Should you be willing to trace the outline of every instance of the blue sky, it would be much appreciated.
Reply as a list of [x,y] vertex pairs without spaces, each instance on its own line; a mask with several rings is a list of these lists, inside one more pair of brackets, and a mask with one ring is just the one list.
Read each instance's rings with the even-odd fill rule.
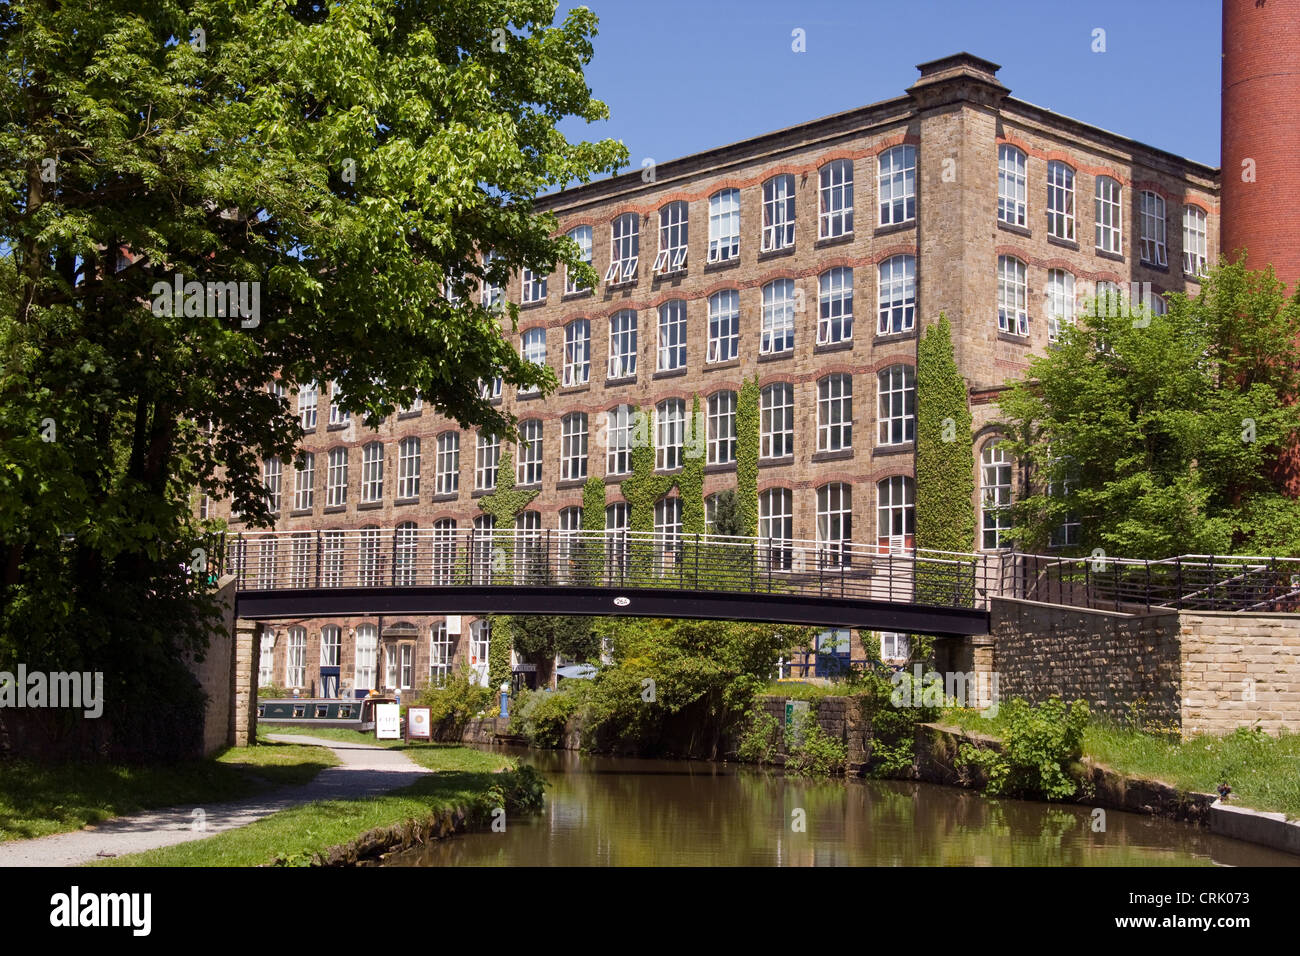
[[[601,19],[587,78],[596,96],[610,105],[611,121],[592,125],[567,120],[562,129],[572,139],[610,137],[626,143],[634,170],[648,157],[661,162],[898,95],[918,77],[915,64],[963,50],[1001,64],[999,77],[1017,98],[1213,166],[1219,163],[1221,12],[1219,0],[1093,0],[1083,3],[1037,0],[585,0]],[[797,27],[806,31],[806,53],[791,52],[791,32]],[[1094,29],[1105,29],[1105,53],[1092,52]],[[561,14],[577,4],[561,3]]]

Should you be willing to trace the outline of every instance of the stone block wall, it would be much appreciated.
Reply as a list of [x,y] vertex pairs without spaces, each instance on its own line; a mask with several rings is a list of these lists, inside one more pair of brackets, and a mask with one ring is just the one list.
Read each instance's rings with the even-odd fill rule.
[[991,632],[995,640],[993,662],[999,677],[999,694],[1003,701],[1019,696],[1036,703],[1055,695],[1071,700],[1085,699],[1093,713],[1116,719],[1128,718],[1136,708],[1148,723],[1177,727],[1181,721],[1179,616],[1174,612],[1137,615],[1050,605],[1005,598],[991,599]]
[[1240,726],[1257,726],[1271,733],[1300,731],[1300,614],[1251,614],[1208,612],[1180,614],[1181,663],[1183,687],[1181,716],[1185,733],[1225,734]]
[[994,643],[993,665],[999,675],[1001,700],[1019,696],[1037,702],[1054,695],[1087,701],[1093,712],[1117,719],[1127,718],[1136,708],[1147,726],[1167,726],[1189,737],[1198,733],[1227,734],[1239,727],[1258,727],[1270,733],[1300,732],[1300,614],[1168,611],[1141,615],[1055,606],[998,597],[991,601],[991,630]]

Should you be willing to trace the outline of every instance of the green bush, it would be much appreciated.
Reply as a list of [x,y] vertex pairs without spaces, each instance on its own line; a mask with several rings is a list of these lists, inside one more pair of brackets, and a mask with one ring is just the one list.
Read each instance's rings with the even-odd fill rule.
[[878,661],[854,672],[851,685],[860,693],[861,713],[869,728],[870,739],[869,774],[878,777],[912,776],[915,760],[915,737],[917,724],[939,719],[940,709],[934,706],[916,706],[923,702],[923,683],[917,681],[913,673],[905,670],[895,673]]
[[292,690],[278,685],[258,686],[258,699],[278,699],[292,697]]
[[750,711],[745,725],[738,739],[737,752],[737,759],[742,762],[769,764],[774,762],[778,752],[779,724],[775,717],[762,708],[756,707]]
[[845,743],[832,737],[822,729],[814,711],[796,714],[791,732],[787,734],[787,760],[785,766],[787,772],[805,776],[827,776],[844,772],[847,756],[847,747]]
[[546,748],[558,748],[563,745],[565,729],[570,718],[580,711],[586,699],[590,681],[562,681],[559,690],[537,692],[531,695],[523,724],[523,731],[533,745]]
[[480,686],[472,681],[467,671],[451,675],[446,684],[440,687],[430,684],[420,693],[419,704],[431,708],[431,724],[435,738],[440,740],[459,739],[468,721],[491,706],[495,698],[495,692],[490,688]]
[[1059,698],[1054,697],[1035,708],[1019,697],[1002,705],[1008,728],[1001,751],[964,743],[959,750],[957,765],[980,768],[987,776],[986,791],[992,795],[1039,798],[1057,800],[1073,796],[1078,792],[1078,785],[1071,775],[1071,768],[1081,757],[1084,731],[1087,725],[1089,713],[1086,702],[1078,699],[1068,706]]

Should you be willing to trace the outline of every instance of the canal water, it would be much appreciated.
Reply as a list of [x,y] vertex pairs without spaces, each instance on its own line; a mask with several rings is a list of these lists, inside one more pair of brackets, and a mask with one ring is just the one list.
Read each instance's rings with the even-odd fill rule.
[[705,762],[596,757],[572,752],[509,750],[544,773],[548,785],[541,813],[507,819],[505,832],[472,832],[388,856],[383,866],[506,866],[665,865],[756,866],[1024,865],[1041,866],[1247,865],[1298,866],[1299,857],[1212,835],[1200,828],[1137,814],[1106,810],[1104,831],[1094,832],[1091,808],[1009,800],[994,801],[964,789],[914,782],[858,780],[807,780],[749,768]]

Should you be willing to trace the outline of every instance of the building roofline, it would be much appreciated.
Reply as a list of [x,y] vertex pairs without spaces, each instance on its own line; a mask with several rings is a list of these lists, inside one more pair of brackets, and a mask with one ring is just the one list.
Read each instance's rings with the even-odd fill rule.
[[[800,133],[803,139],[817,135],[820,126],[829,135],[849,135],[855,131],[915,117],[917,113],[915,98],[906,94],[817,118],[655,164],[656,182],[641,181],[641,171],[636,169],[543,194],[533,198],[536,211],[552,211],[560,208],[607,200],[621,194],[655,187],[660,178],[667,180],[676,179],[702,169],[713,168],[751,159],[769,152],[781,151],[782,141]],[[1101,144],[1150,155],[1210,179],[1218,181],[1220,169],[1017,98],[1006,96],[1003,101],[1007,105],[1049,121],[1054,125],[1063,125]],[[967,67],[995,75],[999,65],[967,53],[959,53],[918,64],[924,78],[938,72]]]

